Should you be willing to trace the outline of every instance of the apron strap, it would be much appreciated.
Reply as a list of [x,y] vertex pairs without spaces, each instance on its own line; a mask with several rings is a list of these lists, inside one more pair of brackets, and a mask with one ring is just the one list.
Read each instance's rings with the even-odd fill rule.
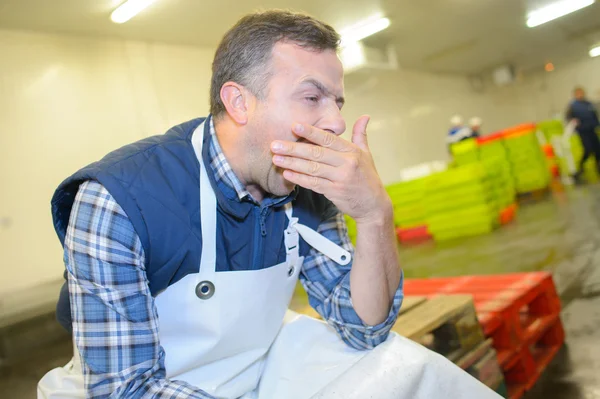
[[191,139],[194,151],[200,166],[199,176],[200,184],[200,204],[202,248],[199,270],[198,279],[203,280],[210,280],[216,271],[216,250],[217,202],[215,194],[212,188],[202,156],[205,133],[209,127],[211,122],[209,117],[203,124],[199,125],[193,134]]
[[287,240],[288,234],[288,230],[295,231],[311,246],[337,263],[341,265],[348,265],[352,258],[350,253],[324,236],[305,225],[298,223],[298,218],[292,216],[292,207],[290,202],[286,206],[285,211],[289,221],[288,229],[286,230],[286,250],[288,250]]

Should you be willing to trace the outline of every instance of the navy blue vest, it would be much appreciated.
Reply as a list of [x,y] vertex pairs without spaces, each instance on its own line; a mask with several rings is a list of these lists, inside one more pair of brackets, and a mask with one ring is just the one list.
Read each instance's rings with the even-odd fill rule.
[[594,134],[594,131],[600,124],[597,113],[592,103],[586,100],[574,100],[570,105],[569,114],[569,118],[575,118],[579,120],[579,124],[577,127],[577,131],[581,133],[589,133]]
[[[126,213],[139,237],[145,253],[145,265],[151,293],[153,297],[188,274],[198,272],[202,247],[200,211],[199,164],[191,143],[193,131],[205,120],[201,118],[192,120],[172,128],[164,134],[148,138],[126,146],[108,154],[101,160],[86,166],[60,184],[52,199],[52,212],[55,230],[63,246],[73,203],[80,184],[88,180],[95,180],[104,186]],[[293,214],[304,224],[316,230],[319,224],[337,211],[333,204],[321,195],[299,188],[286,199],[269,206],[262,206],[226,196],[216,185],[214,175],[209,165],[209,123],[205,123],[204,130],[203,160],[217,198],[217,271],[230,271],[260,269],[273,266],[286,260],[282,233],[288,224],[283,205],[293,199]],[[68,288],[65,283],[57,307],[57,319],[70,332],[71,324]],[[301,239],[299,255],[306,256],[311,248]]]

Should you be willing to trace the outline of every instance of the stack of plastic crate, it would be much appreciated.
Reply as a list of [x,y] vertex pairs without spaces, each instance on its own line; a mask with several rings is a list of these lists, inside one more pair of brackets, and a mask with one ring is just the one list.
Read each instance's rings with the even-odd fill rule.
[[450,147],[450,151],[452,155],[454,162],[454,166],[461,166],[469,164],[478,162],[480,159],[480,153],[478,143],[475,138],[471,138],[452,144]]
[[508,152],[504,144],[502,132],[482,137],[478,139],[481,162],[492,180],[496,199],[499,207],[500,215],[500,223],[505,224],[514,219],[516,212],[516,193],[513,176],[511,169],[511,165],[508,159]]
[[394,222],[397,229],[398,237],[400,241],[409,241],[417,239],[425,239],[430,236],[427,229],[425,208],[423,205],[423,201],[425,194],[425,188],[429,177],[422,177],[415,179],[394,184],[386,187],[394,208]]
[[508,152],[508,156],[513,174],[516,192],[520,194],[539,190],[547,188],[550,182],[550,175],[545,155],[543,153],[536,135],[536,124],[524,124],[505,130],[503,134],[504,138],[504,144]]
[[356,243],[356,235],[357,237],[356,222],[350,216],[346,215],[345,214],[345,219],[347,227],[348,233],[348,235],[351,241],[355,246]]
[[493,182],[482,163],[478,162],[458,167],[430,176],[427,181],[423,203],[427,217],[427,226],[434,239],[438,241],[488,233],[494,229],[498,224],[499,207],[495,194]]
[[542,133],[548,142],[552,142],[552,138],[555,136],[562,136],[564,131],[564,125],[562,121],[558,120],[548,120],[542,121],[537,123],[537,129],[542,132]]

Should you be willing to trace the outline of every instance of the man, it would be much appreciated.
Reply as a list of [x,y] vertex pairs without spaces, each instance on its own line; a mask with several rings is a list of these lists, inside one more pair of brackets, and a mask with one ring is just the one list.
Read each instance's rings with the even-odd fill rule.
[[471,136],[469,137],[473,137],[476,138],[481,136],[481,127],[483,122],[481,118],[479,117],[472,117],[469,121],[469,126],[471,130]]
[[447,138],[447,142],[450,147],[453,144],[467,139],[473,137],[477,137],[477,134],[469,127],[464,125],[463,118],[459,115],[454,115],[450,121],[451,127],[448,132]]
[[[351,142],[340,138],[346,127],[340,112],[344,102],[342,66],[336,54],[340,37],[330,26],[307,16],[278,10],[244,16],[224,37],[214,56],[211,90],[211,116],[178,125],[166,133],[122,148],[69,177],[57,190],[52,202],[56,230],[64,246],[70,300],[59,303],[58,310],[74,337],[74,360],[67,366],[50,371],[39,383],[38,398],[307,398],[317,395],[334,397],[349,384],[335,385],[338,377],[356,374],[365,382],[352,391],[360,395],[384,390],[376,397],[426,397],[452,389],[461,397],[497,397],[493,392],[439,356],[394,334],[387,338],[402,302],[402,278],[395,245],[391,204],[375,169],[366,138],[367,116],[362,117],[354,124]],[[310,302],[327,323],[286,313],[298,277],[309,294]],[[355,252],[347,237],[343,212],[355,218],[358,235]],[[378,369],[365,370],[363,360],[375,356]],[[388,373],[394,366],[402,375]]]
[[574,95],[575,99],[570,104],[566,114],[567,121],[575,123],[575,128],[580,138],[584,149],[584,153],[574,177],[577,181],[581,177],[585,163],[592,154],[594,156],[599,173],[600,171],[600,141],[598,137],[596,129],[600,126],[600,124],[597,112],[592,103],[587,100],[584,89],[577,86],[574,90]]

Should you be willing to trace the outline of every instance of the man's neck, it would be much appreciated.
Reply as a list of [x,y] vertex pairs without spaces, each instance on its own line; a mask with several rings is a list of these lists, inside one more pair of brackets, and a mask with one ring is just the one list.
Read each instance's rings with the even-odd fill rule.
[[226,118],[218,120],[213,120],[216,135],[224,155],[236,176],[256,201],[261,202],[265,196],[264,190],[257,184],[253,183],[251,175],[251,170],[246,166],[248,165],[247,154],[245,145],[240,145],[243,141],[239,133],[238,127],[230,120]]

